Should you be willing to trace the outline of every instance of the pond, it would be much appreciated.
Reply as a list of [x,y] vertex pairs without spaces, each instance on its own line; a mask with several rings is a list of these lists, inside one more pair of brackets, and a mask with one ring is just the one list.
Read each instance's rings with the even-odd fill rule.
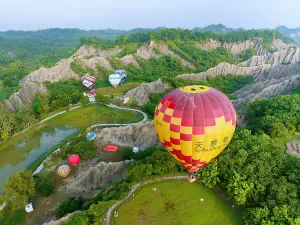
[[67,126],[47,126],[18,142],[0,151],[0,193],[3,193],[3,186],[6,179],[10,177],[13,172],[18,171],[23,171],[43,154],[68,137],[76,132],[78,128]]

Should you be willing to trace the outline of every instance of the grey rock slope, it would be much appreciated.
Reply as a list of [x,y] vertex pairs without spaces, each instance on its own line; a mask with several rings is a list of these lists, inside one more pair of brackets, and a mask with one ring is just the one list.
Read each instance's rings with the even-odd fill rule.
[[127,167],[134,161],[130,160],[118,162],[100,162],[96,165],[91,167],[86,171],[81,172],[64,187],[65,190],[76,194],[82,194],[91,193],[98,188],[105,187],[109,184],[113,182],[121,179],[125,177]]
[[[264,82],[271,79],[279,80],[281,86],[283,76],[289,80],[284,84],[282,89],[273,93],[285,93],[291,87],[295,87],[297,79],[287,78],[298,74],[299,66],[299,58],[300,52],[299,48],[294,45],[289,45],[278,39],[273,39],[272,47],[278,51],[271,54],[263,48],[262,43],[257,39],[236,43],[224,43],[214,40],[209,40],[205,42],[195,44],[195,47],[205,50],[210,50],[219,47],[224,47],[229,49],[233,55],[237,55],[248,48],[252,47],[257,49],[257,55],[239,65],[231,65],[227,63],[222,63],[204,72],[197,74],[183,74],[178,77],[185,79],[206,79],[207,76],[217,76],[221,74],[229,74],[254,75],[256,82]],[[114,56],[122,51],[118,46],[108,50],[103,50],[95,48],[91,46],[81,46],[74,55],[67,59],[63,59],[55,66],[51,68],[42,68],[33,72],[27,76],[19,83],[22,87],[18,92],[13,94],[8,100],[2,101],[0,103],[5,105],[11,111],[15,111],[25,104],[30,104],[35,94],[39,92],[44,93],[48,91],[43,84],[46,81],[55,82],[72,78],[79,79],[79,76],[71,70],[70,65],[74,60],[82,65],[95,69],[99,65],[113,71],[113,69],[109,62],[108,58]],[[147,60],[148,59],[162,55],[168,55],[176,57],[182,62],[182,64],[191,68],[196,68],[191,63],[183,59],[169,48],[167,44],[150,41],[149,43],[142,46],[137,50],[135,54],[127,55],[119,60],[126,65],[131,64],[139,68],[139,65],[134,57],[140,57]],[[132,99],[135,98],[141,105],[149,100],[149,93],[154,92],[162,92],[169,88],[168,84],[164,84],[161,80],[147,84],[143,84],[125,95]],[[260,91],[261,94],[257,93],[258,97],[268,97]],[[252,99],[245,100],[237,100],[237,102],[247,102]],[[284,85],[292,81],[294,85],[284,86]],[[252,88],[251,90],[261,90],[258,88]],[[274,85],[273,80],[270,84]]]
[[9,111],[14,111],[26,104],[30,104],[37,92],[43,93],[47,92],[46,87],[42,84],[46,81],[55,82],[72,78],[78,79],[80,78],[76,73],[71,70],[70,65],[75,59],[84,66],[87,66],[94,69],[97,65],[101,65],[108,69],[113,69],[109,63],[106,58],[114,55],[121,51],[118,47],[109,50],[105,50],[97,49],[91,46],[81,46],[78,50],[74,55],[67,59],[63,59],[59,62],[52,68],[41,68],[27,75],[24,79],[19,82],[19,85],[23,87],[16,93],[10,96],[8,100],[0,101],[0,104],[4,104]]
[[157,137],[154,127],[153,120],[145,123],[137,123],[130,125],[122,127],[117,127],[105,128],[97,132],[97,136],[95,140],[97,145],[98,146],[102,146],[108,143],[115,144],[121,146],[129,146],[133,147],[136,146],[142,149],[152,146],[161,145]]
[[228,64],[230,63],[221,63],[215,67],[211,68],[204,72],[196,74],[185,74],[178,76],[179,78],[193,80],[203,80],[207,78],[207,76],[215,76],[232,74],[248,76],[252,75],[254,77],[255,83],[247,86],[235,92],[234,94],[238,99],[233,102],[235,106],[239,111],[246,104],[261,98],[268,98],[288,93],[300,84],[299,76],[300,74],[300,48],[293,45],[288,45],[279,40],[273,40],[273,46],[278,51],[271,54],[263,49],[261,44],[258,42],[253,46],[258,49],[258,55],[252,57],[248,60],[238,65]]
[[139,105],[141,105],[149,101],[150,101],[149,97],[151,93],[156,93],[163,92],[171,87],[169,84],[164,82],[160,79],[157,79],[159,80],[149,83],[144,83],[133,89],[129,91],[125,94],[125,97],[129,97],[132,101],[132,99],[136,99]]

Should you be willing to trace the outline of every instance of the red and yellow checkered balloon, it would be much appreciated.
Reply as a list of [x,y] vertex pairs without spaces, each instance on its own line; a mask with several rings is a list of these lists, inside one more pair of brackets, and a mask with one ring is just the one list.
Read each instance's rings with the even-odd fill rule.
[[175,89],[170,92],[163,97],[158,104],[155,110],[154,117],[154,125],[159,139],[172,156],[182,164],[186,168],[188,172],[196,172],[202,167],[206,165],[213,159],[227,146],[231,139],[235,130],[236,124],[236,112],[230,100],[222,93],[214,88],[210,88],[205,86],[193,85]]

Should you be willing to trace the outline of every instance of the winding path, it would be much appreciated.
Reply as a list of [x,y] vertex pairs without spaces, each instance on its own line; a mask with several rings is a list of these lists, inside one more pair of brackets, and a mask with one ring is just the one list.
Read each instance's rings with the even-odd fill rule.
[[[146,113],[143,112],[139,110],[135,109],[120,107],[113,104],[103,104],[109,107],[118,109],[123,110],[133,111],[141,113],[143,115],[143,119],[140,121],[138,121],[143,123],[146,122],[148,118]],[[33,175],[40,173],[41,171],[44,167],[44,163],[48,161],[53,153],[58,152],[59,150],[58,148],[57,150],[53,152],[45,159],[43,161],[32,174]],[[93,128],[101,126],[124,126],[132,124],[135,124],[133,123],[123,123],[119,124],[115,123],[106,124],[102,123],[103,124],[95,124],[90,127],[91,128]],[[63,111],[46,118],[38,123],[39,124],[40,124],[54,117],[62,114],[68,111]],[[83,105],[80,105],[70,109],[69,111],[76,109],[81,107]],[[89,103],[92,104],[100,104],[98,103]],[[0,209],[1,211],[1,207],[0,205]]]
[[112,205],[107,211],[104,218],[103,225],[110,225],[111,221],[110,222],[111,216],[111,214],[115,208],[128,199],[133,195],[133,193],[137,191],[138,189],[151,183],[163,181],[168,180],[172,180],[187,179],[187,176],[167,176],[169,177],[164,177],[146,181],[139,183],[135,184],[132,188],[128,194],[119,201]]

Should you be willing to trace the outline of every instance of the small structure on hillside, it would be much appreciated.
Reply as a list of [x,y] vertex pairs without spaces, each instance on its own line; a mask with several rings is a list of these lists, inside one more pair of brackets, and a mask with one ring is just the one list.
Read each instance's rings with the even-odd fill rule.
[[107,146],[103,149],[106,151],[108,151],[112,152],[117,151],[119,147],[115,145],[108,145],[110,144],[106,145]]
[[130,100],[129,97],[125,97],[123,101],[123,104],[127,104],[129,101]]
[[300,141],[291,141],[286,143],[287,148],[286,153],[297,156],[298,157],[300,157]]
[[30,203],[26,205],[25,210],[28,214],[29,213],[33,211],[34,211],[32,203]]
[[133,149],[132,149],[134,153],[135,153],[139,152],[139,148],[137,147],[133,147]]

